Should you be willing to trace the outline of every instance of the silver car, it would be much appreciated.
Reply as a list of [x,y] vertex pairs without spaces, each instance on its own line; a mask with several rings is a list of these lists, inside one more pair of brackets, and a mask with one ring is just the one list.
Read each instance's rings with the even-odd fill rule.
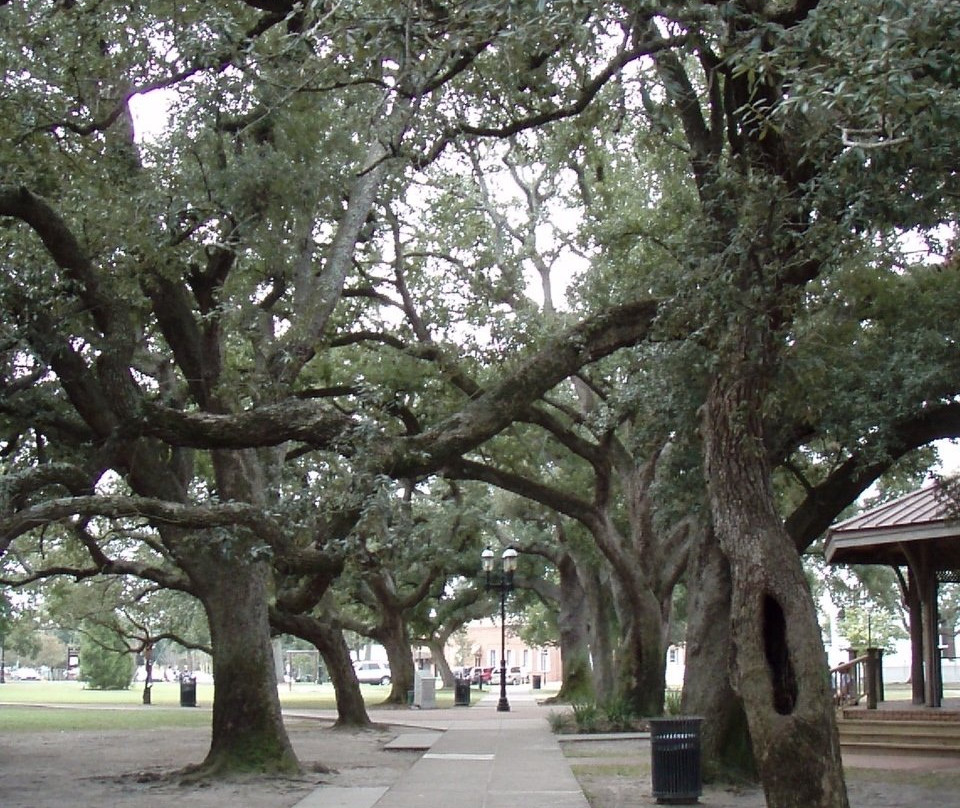
[[358,682],[362,684],[371,684],[388,685],[391,681],[391,672],[390,667],[386,663],[370,661],[359,661],[354,663],[354,668]]

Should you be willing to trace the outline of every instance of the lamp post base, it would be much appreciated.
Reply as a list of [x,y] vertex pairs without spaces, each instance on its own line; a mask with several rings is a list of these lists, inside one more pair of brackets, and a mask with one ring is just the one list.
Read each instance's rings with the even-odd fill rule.
[[506,698],[505,697],[501,697],[498,702],[497,709],[498,712],[509,712],[511,708]]

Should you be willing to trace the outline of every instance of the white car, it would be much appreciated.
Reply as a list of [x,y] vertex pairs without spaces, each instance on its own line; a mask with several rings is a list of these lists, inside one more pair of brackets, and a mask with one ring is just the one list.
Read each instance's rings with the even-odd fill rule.
[[386,663],[370,661],[359,661],[354,663],[354,669],[358,682],[362,684],[371,684],[388,685],[391,681],[391,672],[390,668]]
[[[510,666],[506,672],[506,680],[507,684],[518,685],[529,680],[529,675],[525,670],[518,666]],[[491,680],[491,684],[499,684],[500,678],[500,668],[493,668]]]
[[19,667],[12,670],[9,675],[12,679],[22,681],[37,681],[41,679],[40,673],[37,669],[30,667]]

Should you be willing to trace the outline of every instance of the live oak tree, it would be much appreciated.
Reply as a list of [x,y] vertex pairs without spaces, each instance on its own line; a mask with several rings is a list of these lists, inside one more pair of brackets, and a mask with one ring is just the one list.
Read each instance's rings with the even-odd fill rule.
[[[507,84],[512,94],[547,55],[576,66],[579,52],[605,33],[602,24],[561,3],[549,13],[557,38],[542,37],[542,10],[523,4],[463,4],[454,11],[369,2],[352,8],[240,2],[186,13],[174,4],[137,8],[34,3],[3,7],[4,58],[10,66],[2,149],[14,170],[0,193],[7,255],[4,279],[7,457],[19,468],[18,495],[6,501],[2,547],[51,520],[100,518],[153,527],[164,566],[133,565],[102,552],[96,527],[83,540],[103,573],[135,574],[190,591],[203,603],[210,625],[216,684],[211,751],[201,772],[296,769],[297,762],[283,731],[270,658],[268,610],[273,572],[326,575],[337,562],[334,550],[378,488],[377,477],[425,475],[506,427],[521,409],[583,364],[640,338],[653,312],[644,301],[602,314],[554,341],[493,383],[488,380],[417,423],[394,408],[395,389],[372,387],[346,348],[363,343],[382,345],[442,371],[443,350],[417,339],[416,321],[398,336],[380,308],[416,313],[403,278],[377,277],[377,219],[404,184],[403,168],[427,166],[459,134],[495,137],[578,112],[619,67],[660,46],[660,37],[615,52],[610,62],[577,69],[547,98],[530,93],[507,107],[485,105]],[[130,99],[161,87],[169,90],[169,122],[160,133],[139,142],[132,137]],[[332,474],[331,497],[313,478],[321,503],[282,499],[285,475],[310,453],[314,474]],[[112,494],[97,488],[109,469],[118,481]]]
[[[869,21],[873,4],[724,2],[657,8],[579,2],[330,5],[240,1],[186,12],[176,4],[4,4],[0,9],[5,86],[0,152],[10,169],[0,192],[5,254],[2,283],[4,491],[0,548],[54,520],[80,519],[81,541],[104,572],[134,573],[194,592],[207,610],[218,682],[208,770],[297,766],[283,731],[269,657],[269,606],[276,573],[299,582],[329,575],[383,479],[417,479],[449,466],[529,413],[532,404],[581,367],[657,332],[698,345],[709,385],[700,414],[715,552],[728,564],[735,678],[771,805],[846,805],[819,638],[796,550],[831,509],[816,501],[784,525],[773,494],[772,420],[799,314],[815,282],[829,283],[846,256],[870,243],[874,228],[949,221],[957,178],[947,159],[956,130],[955,66],[941,49],[921,46],[954,24],[950,4],[930,2],[883,31],[829,19],[853,6]],[[480,243],[459,266],[487,271],[474,287],[443,283],[445,260],[408,250],[406,222],[419,208],[407,182],[461,139],[515,136],[560,118],[643,115],[674,149],[682,173],[657,190],[683,188],[688,215],[666,241],[675,259],[629,291],[563,332],[510,329],[476,305],[501,292],[495,256]],[[162,565],[135,567],[99,551],[96,518],[153,528]],[[135,93],[163,86],[173,91],[170,126],[150,144],[130,139],[129,103]],[[817,490],[840,501],[868,475],[842,465]],[[456,315],[506,338],[493,350],[476,339],[462,352]],[[615,79],[626,88],[610,107],[590,104]],[[888,106],[893,86],[911,100],[909,115]],[[907,412],[885,434],[908,445]],[[862,73],[854,91],[841,85],[846,61]],[[108,468],[118,479],[114,493],[100,487]],[[463,297],[435,301],[437,288]],[[889,69],[891,52],[907,70]]]

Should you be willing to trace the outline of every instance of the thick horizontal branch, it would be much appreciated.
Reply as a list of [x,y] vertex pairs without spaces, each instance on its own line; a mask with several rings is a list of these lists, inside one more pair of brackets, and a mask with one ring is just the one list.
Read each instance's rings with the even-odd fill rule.
[[599,528],[601,517],[593,505],[570,492],[564,491],[517,474],[472,461],[463,460],[450,467],[447,472],[450,477],[484,482],[542,505],[581,523],[589,530],[593,531]]
[[33,493],[52,486],[58,486],[73,494],[81,494],[90,493],[92,481],[84,470],[76,466],[60,463],[48,463],[32,467],[16,473],[0,476],[0,515],[22,507],[22,503]]
[[33,529],[76,517],[135,518],[143,519],[153,524],[167,524],[189,529],[207,529],[217,527],[240,526],[256,530],[258,535],[273,546],[283,546],[285,542],[282,531],[259,508],[245,503],[229,502],[210,505],[189,505],[149,498],[132,496],[94,496],[55,498],[20,511],[0,521],[0,554],[4,553],[14,539]]
[[278,404],[263,406],[235,414],[220,414],[201,412],[185,412],[155,404],[145,405],[146,419],[142,430],[144,434],[159,438],[172,445],[211,449],[237,449],[275,446],[288,441],[301,441],[317,448],[329,448],[354,424],[347,416],[331,407],[324,407],[314,400],[289,399]]
[[500,382],[474,397],[457,413],[418,436],[396,440],[386,445],[379,461],[380,469],[394,477],[415,475],[436,471],[500,432],[521,416],[529,405],[581,368],[622,348],[635,345],[649,337],[658,311],[658,300],[644,300],[605,310],[552,339],[542,349],[522,363],[512,372],[504,373]]

